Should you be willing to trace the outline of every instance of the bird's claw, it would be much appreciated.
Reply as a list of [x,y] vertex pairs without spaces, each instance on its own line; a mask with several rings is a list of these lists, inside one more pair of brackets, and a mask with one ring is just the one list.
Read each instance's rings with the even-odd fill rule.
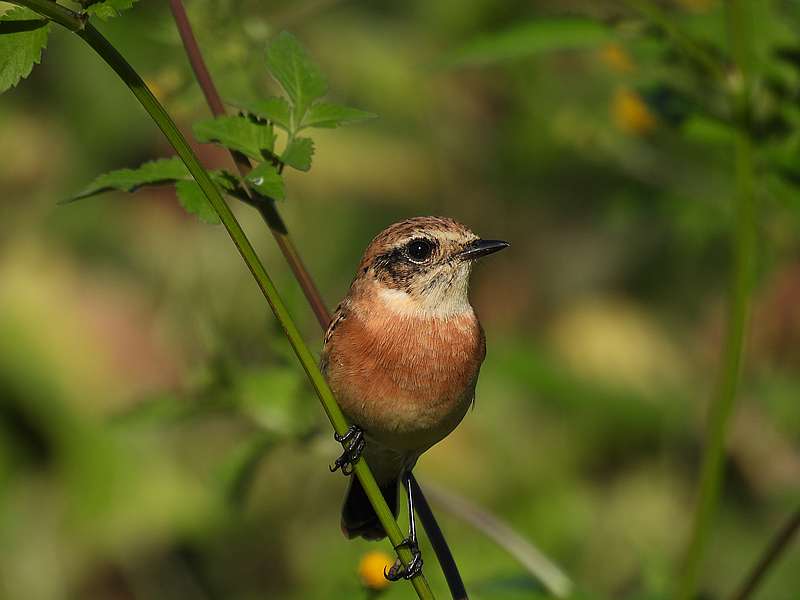
[[334,472],[340,469],[344,475],[348,476],[353,473],[354,466],[360,458],[366,445],[362,429],[355,425],[351,425],[348,429],[346,433],[342,435],[334,434],[335,440],[342,444],[344,450],[342,454],[335,460],[334,464],[329,466],[330,471]]
[[408,548],[412,554],[412,559],[406,568],[399,559],[395,563],[388,571],[384,568],[384,575],[386,579],[393,582],[402,579],[410,580],[420,574],[422,570],[423,564],[422,556],[416,541],[410,538],[408,538],[396,546],[395,550],[402,548]]

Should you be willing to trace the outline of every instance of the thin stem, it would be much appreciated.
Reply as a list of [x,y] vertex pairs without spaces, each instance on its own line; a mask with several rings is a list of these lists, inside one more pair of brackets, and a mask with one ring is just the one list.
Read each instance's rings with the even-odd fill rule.
[[[725,445],[740,377],[742,353],[750,310],[750,294],[754,276],[757,237],[752,146],[746,127],[742,125],[737,132],[735,144],[736,194],[736,226],[732,239],[734,262],[730,285],[729,314],[721,372],[709,409],[706,447],[702,463],[698,496],[689,546],[676,597],[680,600],[691,600],[696,594],[700,572],[710,537],[713,518],[718,507]],[[736,99],[739,115],[747,115],[750,98],[749,37],[745,31],[741,0],[729,0],[726,5],[732,49],[742,80],[740,89]]]
[[731,600],[746,600],[751,597],[765,577],[771,567],[775,565],[782,554],[789,546],[794,537],[800,530],[800,508],[798,508],[781,528],[770,542],[760,559],[735,593],[731,596]]
[[[447,541],[427,500],[413,473],[411,473],[411,486],[417,502],[417,513],[421,521],[426,534],[430,542],[444,575],[453,600],[467,600],[468,596],[458,568]],[[446,502],[445,506],[449,509]]]
[[181,0],[170,0],[170,7],[180,36],[199,85],[214,116],[220,116],[225,114],[225,108],[220,96],[214,84],[209,71],[202,56],[201,52],[184,7]]
[[[80,29],[68,28],[76,33],[107,63],[129,88],[164,134],[186,166],[215,210],[272,309],[318,396],[328,417],[337,433],[343,436],[349,426],[337,403],[332,392],[264,267],[233,213],[204,169],[174,122],[133,68],[107,39],[86,21]],[[354,470],[392,544],[398,547],[403,540],[403,535],[386,502],[366,462],[362,460],[355,463]],[[39,0],[11,0],[15,4],[31,8],[40,14],[61,23],[64,14],[54,2]],[[424,576],[420,574],[411,581],[420,600],[432,600],[433,594]],[[408,565],[412,555],[408,549],[402,548],[397,552],[404,565]]]
[[[254,204],[259,210],[267,223],[300,285],[323,330],[327,328],[331,318],[310,274],[305,267],[271,198],[262,201]],[[464,600],[468,597],[456,563],[445,537],[418,483],[412,473],[412,485],[419,510],[417,511],[442,569],[454,600]],[[182,0],[170,0],[170,6],[189,61],[196,76],[199,85],[213,114],[219,116],[225,114],[225,108],[199,47]],[[252,169],[249,160],[244,154],[231,151],[232,158],[243,176]],[[254,195],[246,188],[251,199]]]
[[427,500],[415,477],[411,473],[410,480],[411,492],[415,500],[416,511],[422,522],[426,533],[436,555],[447,582],[453,600],[467,600],[468,596],[459,571],[446,540]]
[[[232,158],[243,180],[250,204],[256,207],[272,233],[285,259],[289,265],[321,327],[324,331],[330,322],[331,316],[313,280],[305,266],[289,235],[287,228],[275,205],[274,199],[252,192],[246,184],[245,176],[253,169],[248,158],[242,153],[231,151]],[[223,103],[204,60],[183,4],[181,0],[170,0],[170,7],[191,66],[212,113],[216,116],[224,115],[226,111]]]
[[86,20],[85,16],[59,5],[55,2],[51,0],[28,0],[17,2],[9,0],[9,3],[15,4],[29,8],[55,22],[73,32],[79,31],[84,28]]

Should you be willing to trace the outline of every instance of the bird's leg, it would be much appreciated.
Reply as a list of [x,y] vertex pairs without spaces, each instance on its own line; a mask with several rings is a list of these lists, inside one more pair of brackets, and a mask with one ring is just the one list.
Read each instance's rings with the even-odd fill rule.
[[354,466],[359,459],[366,445],[362,429],[355,425],[350,425],[346,433],[342,435],[334,434],[334,439],[343,445],[343,452],[329,468],[332,473],[340,469],[343,474],[348,476],[352,474]]
[[422,556],[418,546],[416,531],[414,503],[411,482],[411,470],[404,472],[402,479],[406,489],[409,518],[409,536],[394,548],[397,550],[404,547],[409,549],[412,554],[412,558],[407,567],[403,566],[402,562],[398,559],[394,565],[388,571],[384,571],[385,578],[391,581],[396,581],[400,579],[411,579],[420,574],[423,564]]

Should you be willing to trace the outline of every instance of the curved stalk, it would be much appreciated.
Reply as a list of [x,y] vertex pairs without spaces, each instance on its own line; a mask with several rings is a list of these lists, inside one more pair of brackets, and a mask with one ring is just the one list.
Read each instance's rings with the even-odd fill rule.
[[73,32],[79,31],[83,29],[87,21],[87,17],[64,7],[51,0],[29,0],[19,1],[9,0],[9,3],[29,8],[43,16]]
[[[215,210],[274,313],[321,402],[326,413],[336,432],[342,436],[347,432],[348,424],[322,374],[268,274],[236,218],[175,124],[135,70],[103,35],[82,17],[48,0],[10,0],[14,4],[27,7],[75,32],[107,63],[129,88],[164,134],[186,166]],[[399,546],[403,540],[403,535],[387,504],[366,462],[362,460],[355,463],[354,470],[393,546]],[[424,575],[419,575],[410,581],[421,600],[433,600],[433,594]],[[397,552],[403,564],[407,566],[412,556],[408,549],[402,548]]]

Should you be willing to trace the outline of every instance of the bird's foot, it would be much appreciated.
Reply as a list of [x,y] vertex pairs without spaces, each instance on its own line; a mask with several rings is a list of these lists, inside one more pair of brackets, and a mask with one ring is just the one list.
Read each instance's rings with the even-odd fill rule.
[[351,425],[344,435],[334,434],[335,440],[342,444],[344,450],[342,454],[335,460],[334,464],[329,466],[330,471],[334,472],[340,469],[344,475],[350,476],[353,472],[354,466],[360,458],[366,445],[362,429],[355,425]]
[[423,564],[422,556],[416,540],[408,538],[394,547],[397,551],[401,548],[408,548],[412,554],[412,559],[406,568],[399,559],[395,563],[388,571],[384,570],[384,575],[386,579],[393,582],[402,579],[410,580],[420,574],[422,570]]

